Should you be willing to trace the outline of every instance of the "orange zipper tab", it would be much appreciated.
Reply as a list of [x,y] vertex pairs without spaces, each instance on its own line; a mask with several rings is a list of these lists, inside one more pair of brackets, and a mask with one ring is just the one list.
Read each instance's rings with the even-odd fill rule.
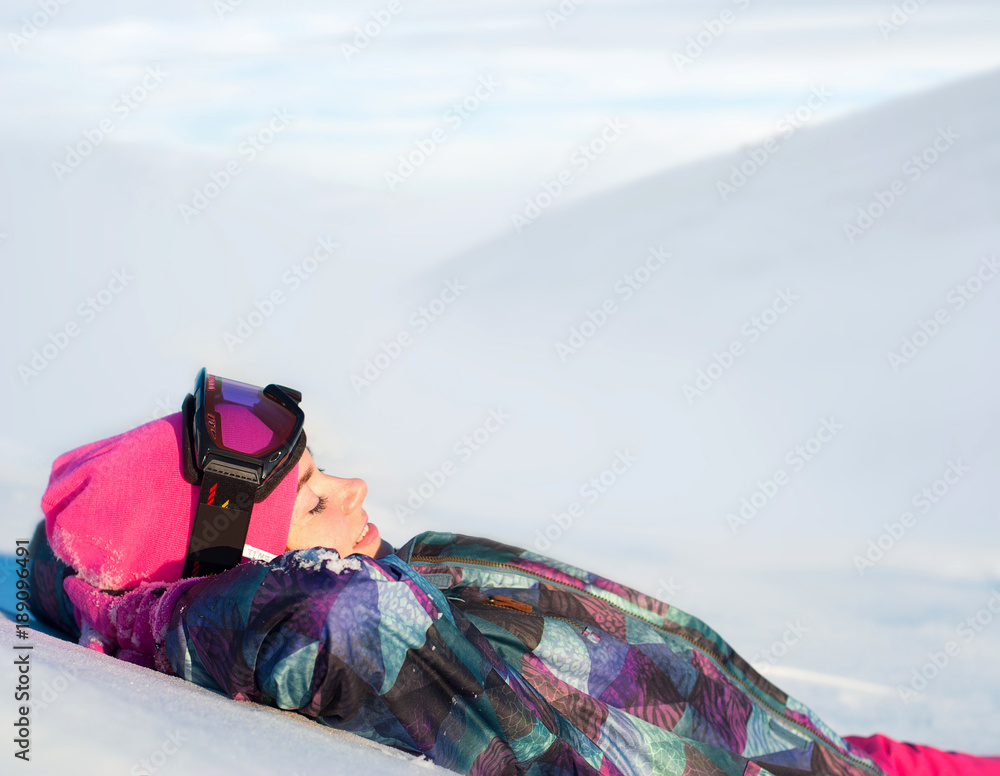
[[498,595],[484,600],[487,602],[520,611],[526,613],[532,613],[533,607],[529,604],[517,601],[507,596],[502,595]]

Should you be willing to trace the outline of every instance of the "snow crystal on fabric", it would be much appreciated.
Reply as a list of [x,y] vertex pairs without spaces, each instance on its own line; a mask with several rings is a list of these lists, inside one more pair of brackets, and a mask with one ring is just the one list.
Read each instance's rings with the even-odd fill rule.
[[354,571],[361,571],[361,560],[356,557],[341,558],[337,550],[322,548],[312,548],[283,554],[280,561],[280,567],[288,569],[299,569],[309,571],[328,571],[336,574],[340,574],[347,570]]

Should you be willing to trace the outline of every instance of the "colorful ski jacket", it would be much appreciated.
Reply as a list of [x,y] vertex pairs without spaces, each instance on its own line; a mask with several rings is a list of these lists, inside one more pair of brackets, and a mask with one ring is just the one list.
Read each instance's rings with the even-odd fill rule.
[[826,726],[814,713],[760,676],[711,627],[671,605],[551,558],[484,539],[430,531],[413,538],[394,554],[378,560],[320,549],[289,552],[268,563],[247,563],[217,576],[145,587],[118,597],[90,588],[42,547],[34,553],[32,603],[39,615],[107,652],[153,666],[234,697],[296,710],[322,723],[429,758],[446,769],[478,776],[637,776],[641,775],[698,776],[884,776],[873,761]]

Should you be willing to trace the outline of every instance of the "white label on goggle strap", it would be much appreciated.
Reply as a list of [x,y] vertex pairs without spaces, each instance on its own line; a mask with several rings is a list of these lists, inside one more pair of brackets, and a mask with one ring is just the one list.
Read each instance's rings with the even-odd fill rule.
[[243,556],[255,560],[268,562],[274,559],[277,555],[268,552],[252,546],[246,543],[243,550]]

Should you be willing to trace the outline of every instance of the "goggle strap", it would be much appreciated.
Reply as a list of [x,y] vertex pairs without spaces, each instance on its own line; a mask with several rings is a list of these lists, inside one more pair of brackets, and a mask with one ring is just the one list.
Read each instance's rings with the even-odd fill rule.
[[195,406],[195,397],[191,394],[187,394],[182,405],[182,448],[181,452],[182,464],[182,472],[186,481],[193,485],[200,485],[202,474],[197,465],[195,451],[192,438],[192,430],[194,426]]
[[199,499],[188,547],[183,574],[184,578],[219,573],[234,567],[241,561],[252,514],[256,484],[242,481],[207,471],[202,474]]

